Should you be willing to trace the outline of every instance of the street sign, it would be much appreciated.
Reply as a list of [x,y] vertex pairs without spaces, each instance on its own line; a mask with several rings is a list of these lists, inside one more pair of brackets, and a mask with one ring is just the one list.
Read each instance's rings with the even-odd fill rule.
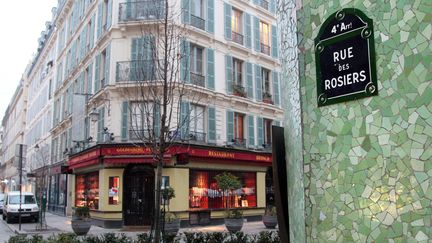
[[373,21],[367,17],[364,13],[357,9],[351,8],[347,8],[332,14],[323,24],[315,40],[315,51],[317,82],[317,101],[319,107],[323,106],[357,99],[371,96],[378,95],[376,72],[373,30]]

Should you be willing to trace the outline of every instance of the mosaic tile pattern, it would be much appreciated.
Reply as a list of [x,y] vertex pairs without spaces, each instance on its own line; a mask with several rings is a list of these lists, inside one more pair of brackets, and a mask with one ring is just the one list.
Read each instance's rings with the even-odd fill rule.
[[[299,37],[299,65],[303,127],[303,135],[306,230],[306,242],[432,242],[432,42],[432,0],[390,0],[385,2],[368,0],[330,0],[326,1],[302,0],[297,14]],[[376,55],[379,96],[318,108],[316,100],[316,79],[313,40],[317,35],[319,28],[328,16],[338,10],[349,7],[360,9],[374,21]],[[296,145],[291,145],[291,149],[299,149]]]

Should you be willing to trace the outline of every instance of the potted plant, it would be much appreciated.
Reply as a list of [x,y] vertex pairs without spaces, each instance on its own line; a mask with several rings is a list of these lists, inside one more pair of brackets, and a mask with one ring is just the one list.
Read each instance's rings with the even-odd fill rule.
[[75,207],[73,213],[71,222],[72,228],[76,235],[86,235],[89,231],[91,226],[90,213],[89,207],[85,206],[78,206],[80,207]]
[[[161,193],[163,201],[163,212],[164,218],[163,216],[164,221],[163,230],[164,234],[167,234],[176,235],[179,230],[180,226],[180,219],[177,218],[175,214],[170,212],[169,204],[169,200],[175,197],[175,192],[173,188],[169,187],[165,187],[165,188],[161,190]],[[168,210],[165,210],[167,206]]]
[[267,227],[265,228],[274,229],[278,223],[277,216],[276,207],[273,205],[269,205],[266,209],[264,214],[262,217],[263,224]]
[[231,197],[234,191],[242,187],[239,178],[228,172],[223,172],[225,173],[220,174],[215,177],[217,185],[222,191],[224,199],[226,213],[225,211],[226,218],[225,216],[225,226],[229,232],[234,233],[241,230],[243,223],[243,216],[241,210],[238,209],[230,210],[231,206]]

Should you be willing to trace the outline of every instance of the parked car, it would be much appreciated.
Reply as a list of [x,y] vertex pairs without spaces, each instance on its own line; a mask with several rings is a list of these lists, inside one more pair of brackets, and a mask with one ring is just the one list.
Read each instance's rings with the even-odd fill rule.
[[5,219],[8,224],[14,219],[18,219],[20,213],[22,218],[28,218],[33,219],[36,223],[39,218],[39,208],[36,201],[34,194],[30,192],[22,192],[21,203],[21,210],[19,213],[20,203],[20,191],[13,191],[5,194],[3,210],[2,216],[4,221]]
[[0,213],[3,213],[3,209],[4,199],[4,194],[2,193],[0,193]]

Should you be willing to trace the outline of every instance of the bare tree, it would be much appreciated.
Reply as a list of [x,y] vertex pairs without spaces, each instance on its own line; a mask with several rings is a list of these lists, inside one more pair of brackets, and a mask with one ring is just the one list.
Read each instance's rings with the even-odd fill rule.
[[[182,11],[178,1],[158,0],[160,1],[147,1],[143,4],[148,4],[152,6],[145,8],[150,11],[141,13],[144,19],[152,15],[157,21],[140,25],[140,38],[132,39],[132,45],[135,46],[135,51],[127,67],[120,68],[123,72],[118,73],[117,80],[128,80],[124,88],[125,95],[134,101],[128,105],[128,119],[130,123],[129,136],[138,141],[135,146],[144,146],[152,151],[153,160],[156,168],[155,181],[155,202],[153,212],[154,217],[152,225],[155,242],[160,242],[161,224],[164,220],[161,214],[161,181],[165,155],[176,141],[187,141],[189,135],[189,121],[194,118],[191,114],[191,109],[182,102],[186,101],[193,103],[200,103],[204,93],[203,82],[206,83],[202,75],[197,77],[189,71],[189,58],[188,51],[190,46],[185,39],[188,32],[186,27],[179,23]],[[203,114],[195,114],[199,116]]]

